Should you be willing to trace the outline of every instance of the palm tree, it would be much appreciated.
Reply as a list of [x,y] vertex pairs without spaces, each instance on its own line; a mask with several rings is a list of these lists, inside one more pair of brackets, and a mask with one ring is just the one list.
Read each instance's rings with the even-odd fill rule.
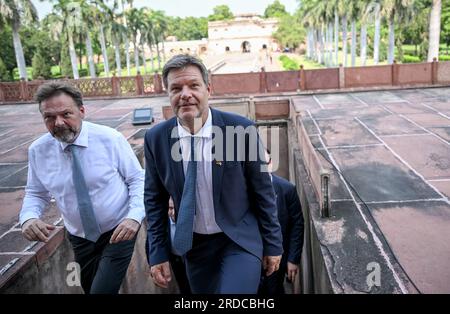
[[140,30],[143,26],[143,22],[145,19],[145,13],[143,9],[139,9],[133,8],[126,12],[127,16],[127,21],[130,31],[134,48],[134,52],[135,64],[137,71],[139,71],[139,57],[138,38],[137,40],[139,33],[140,35]]
[[86,44],[86,49],[88,60],[90,77],[95,78],[96,76],[93,50],[92,47],[92,41],[90,33],[94,28],[96,21],[95,19],[97,15],[97,8],[89,3],[85,0],[80,0],[82,18],[84,23],[82,25],[82,31],[86,34],[85,38]]
[[129,37],[131,36],[129,28],[127,25],[127,15],[125,9],[124,3],[125,1],[129,4],[131,9],[133,6],[133,0],[119,0],[121,4],[122,11],[120,17],[121,15],[121,19],[123,22],[123,26],[122,30],[123,30],[122,34],[123,40],[125,44],[125,52],[127,71],[127,75],[130,76],[131,74],[130,56],[129,51]]
[[15,55],[20,78],[27,80],[27,76],[26,65],[19,31],[22,24],[33,23],[37,21],[37,12],[31,0],[0,0],[0,15],[4,21],[11,25]]
[[[127,32],[125,26],[118,21],[123,18],[123,14],[119,14],[115,11],[118,9],[118,5],[117,1],[114,1],[112,8],[102,2],[98,4],[102,11],[106,22],[105,24],[106,26],[105,30],[111,34],[111,38],[113,43],[115,54],[116,72],[120,77],[122,71],[121,67],[120,46],[121,41],[122,37],[126,36]],[[109,63],[108,66],[109,69]]]
[[367,24],[369,19],[371,6],[369,4],[362,2],[359,3],[359,7],[361,14],[361,21],[360,42],[360,63],[361,67],[366,65],[367,55]]
[[381,1],[383,0],[374,0],[368,4],[367,12],[373,12],[375,22],[374,39],[374,43],[373,54],[374,64],[378,64],[379,60],[380,41],[381,25]]
[[151,65],[151,71],[155,73],[155,68],[153,50],[154,41],[153,28],[153,21],[151,17],[151,11],[147,10],[146,14],[145,25],[144,30],[145,28],[145,33],[144,35],[146,39],[147,45],[149,49],[150,53]]
[[334,20],[335,18],[334,25],[334,40],[335,58],[334,65],[339,65],[338,55],[339,49],[338,45],[339,41],[339,18],[338,9],[336,4],[334,4]]
[[356,31],[356,19],[360,19],[360,9],[358,5],[359,1],[351,0],[347,2],[348,6],[347,8],[349,13],[349,16],[351,20],[351,65],[353,68],[356,64],[356,40],[357,36]]
[[342,23],[342,40],[343,46],[342,50],[343,54],[343,66],[346,67],[347,65],[347,58],[348,46],[347,39],[348,41],[347,30],[347,21],[348,17],[347,8],[347,0],[340,0],[342,1],[338,1],[338,11],[341,17]]
[[429,31],[429,45],[427,61],[429,62],[433,61],[433,57],[438,59],[439,54],[440,32],[441,6],[442,8],[441,0],[433,0],[430,14]]
[[326,2],[318,2],[311,0],[302,2],[302,7],[301,7],[303,19],[305,22],[305,26],[307,26],[309,35],[311,39],[311,52],[313,60],[314,60],[322,64],[323,60],[323,50],[324,46],[323,39],[323,25],[326,19]]
[[168,27],[166,19],[164,12],[160,11],[151,11],[150,17],[152,26],[153,34],[153,38],[156,46],[158,66],[159,70],[161,67],[161,59],[160,52],[159,43],[162,43],[163,57],[165,61],[164,41],[165,37],[165,31],[166,33]]
[[163,59],[164,63],[166,59],[164,42],[166,37],[166,34],[168,27],[167,19],[163,11],[158,10],[152,12],[153,25],[154,37],[156,43],[158,56],[158,62],[159,68],[161,68],[160,61],[159,48],[158,44],[161,43],[162,45]]
[[97,10],[93,11],[93,16],[96,22],[97,26],[99,30],[99,38],[102,54],[103,59],[105,76],[108,77],[110,76],[109,64],[107,52],[106,37],[105,30],[110,22],[107,13],[105,13],[105,5],[102,0],[94,0]]
[[392,64],[394,60],[395,34],[395,21],[404,22],[412,18],[414,0],[384,0],[382,10],[383,15],[387,18],[388,22],[389,32],[388,62],[388,64]]
[[73,75],[74,79],[79,79],[79,75],[77,62],[77,58],[73,38],[78,28],[80,28],[82,23],[80,7],[78,3],[67,0],[57,0],[57,3],[54,4],[53,9],[54,13],[60,17],[62,25],[62,30],[66,32],[67,37],[69,45],[69,52],[71,63]]

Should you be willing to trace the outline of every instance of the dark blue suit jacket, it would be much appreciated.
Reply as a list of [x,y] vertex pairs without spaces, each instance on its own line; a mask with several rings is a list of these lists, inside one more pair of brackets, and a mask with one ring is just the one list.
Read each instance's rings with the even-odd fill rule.
[[295,186],[288,181],[273,174],[272,179],[276,195],[279,222],[281,227],[283,238],[283,247],[284,251],[282,260],[283,266],[287,261],[299,265],[302,251],[304,230],[304,221],[300,201]]
[[[234,140],[234,160],[229,160],[225,154],[227,141],[226,126],[241,126],[245,128],[254,124],[249,120],[240,116],[211,109],[212,117],[212,124],[222,129],[223,140],[224,162],[212,161],[213,197],[216,222],[226,235],[243,248],[258,257],[267,256],[276,256],[282,254],[282,237],[277,215],[274,192],[269,174],[261,171],[261,160],[250,161],[249,153],[250,140],[248,134],[244,137],[245,161],[236,161],[236,156],[238,141]],[[171,155],[171,149],[179,150],[179,137],[172,137],[173,130],[177,125],[175,117],[155,126],[146,132],[145,139],[145,160],[146,166],[144,199],[148,228],[147,232],[148,236],[147,254],[150,265],[158,264],[169,260],[170,246],[167,228],[168,220],[167,209],[169,196],[173,198],[176,216],[180,205],[184,182],[183,161],[174,161]]]

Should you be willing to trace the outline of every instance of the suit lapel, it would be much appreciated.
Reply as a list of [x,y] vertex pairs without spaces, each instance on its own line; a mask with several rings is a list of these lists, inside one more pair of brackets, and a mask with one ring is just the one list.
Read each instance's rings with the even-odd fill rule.
[[[226,141],[225,136],[225,128],[220,112],[213,109],[211,109],[212,118],[212,122],[213,126],[217,126],[222,129],[223,139],[223,143],[219,143],[215,143],[213,138],[213,143],[217,145],[222,144],[223,146],[222,150],[224,156],[220,156],[218,155],[219,159],[214,158],[212,162],[212,170],[213,188],[213,192],[214,208],[217,209],[219,208],[220,199],[222,188],[222,179],[225,165],[224,161],[226,145],[225,146]],[[214,154],[214,147],[212,147],[213,151],[212,153]],[[221,158],[222,157],[222,160],[218,160]]]
[[[175,185],[179,194],[179,198],[180,200],[183,192],[184,182],[185,178],[184,177],[183,162],[182,158],[177,158],[181,160],[176,161],[171,155],[170,160],[170,166]],[[167,131],[168,133],[168,137],[169,149],[172,154],[172,151],[176,152],[178,151],[181,155],[181,148],[178,133],[176,120],[175,118],[169,127]],[[172,135],[172,129],[174,133]]]

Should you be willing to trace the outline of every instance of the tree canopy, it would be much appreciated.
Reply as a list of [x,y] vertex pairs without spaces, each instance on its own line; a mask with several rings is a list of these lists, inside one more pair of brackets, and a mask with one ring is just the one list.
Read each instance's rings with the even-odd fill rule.
[[213,8],[213,14],[208,16],[208,20],[210,21],[229,20],[234,18],[234,16],[230,9],[227,5],[219,5]]
[[272,4],[268,5],[264,12],[264,17],[267,18],[276,17],[280,18],[288,14],[283,4],[281,4],[279,0],[275,0]]

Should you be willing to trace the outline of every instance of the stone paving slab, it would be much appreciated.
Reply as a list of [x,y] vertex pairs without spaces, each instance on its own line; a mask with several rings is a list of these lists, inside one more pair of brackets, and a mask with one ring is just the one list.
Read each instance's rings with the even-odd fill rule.
[[450,199],[450,179],[442,179],[444,180],[434,181],[428,181],[434,186],[442,193],[448,198]]
[[358,122],[352,119],[340,119],[338,120],[322,120],[316,121],[319,127],[324,141],[327,146],[334,146],[357,145],[380,144],[380,141],[378,140]]
[[368,104],[390,103],[393,102],[400,102],[405,101],[395,93],[391,91],[374,91],[372,92],[361,92],[353,93],[354,97],[358,98],[359,99]]
[[374,217],[406,272],[414,275],[413,280],[422,293],[450,293],[450,270],[449,266],[450,256],[450,205],[444,202],[415,202],[411,203],[371,205]]
[[366,124],[370,129],[380,136],[387,135],[393,135],[416,134],[426,134],[426,131],[416,125],[401,117],[394,115],[389,116],[370,118],[363,117],[359,119]]
[[[439,179],[450,178],[450,145],[444,143],[432,135],[420,136],[422,137],[412,136],[396,137],[384,138],[384,141],[404,160],[426,179]],[[416,148],[420,147],[421,153],[419,154],[411,154]]]
[[383,103],[383,106],[387,108],[389,110],[394,113],[401,114],[413,114],[428,113],[432,113],[433,111],[432,109],[422,105],[422,104],[417,103],[405,102],[399,102],[395,103]]
[[425,128],[432,127],[449,127],[450,125],[450,119],[442,116],[436,113],[428,113],[426,114],[405,114],[404,116],[406,117]]
[[436,199],[440,196],[424,181],[401,162],[388,150],[382,146],[369,147],[340,149],[333,149],[332,154],[339,165],[341,165],[341,171],[347,179],[357,190],[360,197],[367,202],[383,202],[400,201],[420,199]]

